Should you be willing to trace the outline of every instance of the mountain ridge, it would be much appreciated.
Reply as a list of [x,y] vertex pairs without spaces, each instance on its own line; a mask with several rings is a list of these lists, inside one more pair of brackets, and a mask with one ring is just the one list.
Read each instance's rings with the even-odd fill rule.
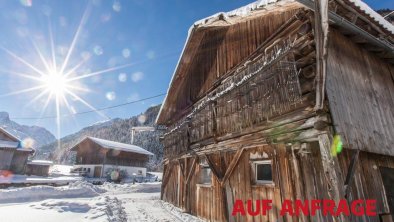
[[18,123],[11,120],[9,116],[9,112],[0,112],[0,127],[6,130],[10,133],[17,137],[21,140],[23,140],[27,138],[32,138],[34,141],[33,147],[37,148],[50,143],[56,140],[55,136],[49,131],[43,127],[35,126],[36,125],[31,126],[19,124]]

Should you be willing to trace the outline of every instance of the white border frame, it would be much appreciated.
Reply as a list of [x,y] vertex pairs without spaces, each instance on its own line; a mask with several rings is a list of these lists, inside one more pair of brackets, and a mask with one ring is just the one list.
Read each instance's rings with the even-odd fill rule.
[[[272,164],[272,160],[261,160],[257,161],[254,161],[252,162],[254,171],[255,171],[254,179],[257,185],[258,184],[266,184],[271,185],[269,184],[274,184],[273,177],[274,176]],[[272,180],[258,180],[257,177],[257,164],[270,164],[271,166],[271,170]]]

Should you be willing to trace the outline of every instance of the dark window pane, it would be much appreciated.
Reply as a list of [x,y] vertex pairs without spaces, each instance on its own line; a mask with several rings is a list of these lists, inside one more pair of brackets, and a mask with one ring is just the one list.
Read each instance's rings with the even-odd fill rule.
[[256,164],[257,179],[258,181],[262,180],[267,181],[272,181],[272,168],[271,164]]

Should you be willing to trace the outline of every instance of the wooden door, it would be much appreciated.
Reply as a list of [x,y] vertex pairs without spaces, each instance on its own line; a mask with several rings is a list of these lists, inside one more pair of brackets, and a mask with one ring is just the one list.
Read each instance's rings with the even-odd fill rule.
[[94,169],[94,177],[101,177],[101,175],[102,167],[100,166],[95,166]]

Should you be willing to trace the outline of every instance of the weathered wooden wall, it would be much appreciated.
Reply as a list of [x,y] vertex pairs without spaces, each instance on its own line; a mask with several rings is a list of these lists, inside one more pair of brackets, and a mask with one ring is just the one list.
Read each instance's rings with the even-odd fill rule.
[[327,95],[334,124],[335,130],[343,136],[345,144],[351,148],[382,154],[394,156],[394,148],[393,150],[394,139],[394,67],[380,59],[372,53],[368,52],[357,45],[353,41],[334,30],[331,30],[328,54],[327,81]]
[[147,163],[149,160],[149,156],[141,154],[121,151],[115,150],[110,150],[106,153],[105,164],[109,164],[127,166],[145,167]]
[[[389,192],[384,187],[380,170],[381,167],[387,167],[394,170],[394,157],[365,152],[361,152],[358,159],[355,172],[351,186],[351,194],[349,200],[364,199],[372,199],[377,200],[377,214],[387,214],[391,213],[388,204],[388,200],[386,194]],[[347,171],[352,155],[356,151],[345,149],[338,157],[341,168],[345,173]],[[365,217],[367,216],[359,217],[354,216],[349,218],[349,221],[360,222],[365,221],[380,222],[379,217]],[[394,189],[394,187],[392,187],[388,189]]]
[[25,172],[26,164],[28,160],[28,158],[31,153],[32,152],[20,151],[15,151],[15,152],[12,159],[11,167],[11,171],[16,174],[24,174]]
[[[316,55],[311,16],[308,12],[300,12],[295,20],[290,19],[267,38],[256,51],[237,48],[235,41],[244,34],[242,45],[250,46],[251,38],[256,38],[256,33],[245,31],[253,28],[249,21],[229,26],[210,28],[194,46],[199,45],[197,56],[188,53],[183,59],[189,59],[191,69],[182,70],[188,75],[172,82],[182,85],[175,91],[169,93],[173,96],[160,121],[169,127],[164,139],[166,164],[164,171],[162,198],[208,221],[227,221],[226,205],[231,210],[235,199],[247,200],[272,199],[274,208],[267,217],[236,216],[229,221],[339,221],[331,216],[323,216],[319,211],[316,216],[284,217],[279,216],[279,207],[284,199],[344,199],[344,183],[351,157],[348,149],[334,158],[330,153],[331,125],[342,135],[348,148],[362,147],[366,151],[384,150],[394,152],[387,144],[393,144],[393,98],[393,68],[369,52],[365,51],[333,29],[329,52],[327,90],[330,108],[326,103],[318,113],[313,111],[316,89]],[[388,207],[380,174],[372,167],[363,164],[393,167],[394,162],[392,158],[361,152],[356,174],[351,186],[352,198],[374,199],[378,201],[379,213],[388,213]],[[252,181],[252,173],[249,156],[251,152],[268,153],[273,159],[274,185],[255,185]],[[201,168],[198,164],[193,168],[193,158],[201,158],[210,157],[213,162],[219,161],[222,167],[209,166],[218,172],[213,173],[211,186],[198,183]],[[267,63],[259,64],[258,57],[273,52],[282,54],[281,43],[288,38],[295,43],[289,53],[284,54],[256,76],[248,78],[249,74],[254,73],[256,67],[263,67]],[[223,183],[223,176],[241,149],[245,150],[231,174]],[[288,87],[271,88],[285,82],[295,84],[299,89],[298,94],[291,94]],[[244,64],[240,55],[234,55],[231,50],[246,50],[251,55],[245,55],[248,62]],[[379,217],[356,219],[362,221],[379,221]],[[292,73],[291,69],[297,70],[297,78],[287,79]],[[279,78],[272,82],[267,80],[271,69],[271,75]],[[205,61],[203,55],[207,58],[206,67],[197,67]],[[233,84],[238,86],[221,94]],[[238,85],[238,79],[250,80]],[[262,27],[272,21],[263,20]],[[353,222],[356,218],[341,218]],[[217,42],[210,46],[209,39]],[[294,67],[281,65],[294,63]],[[232,27],[239,31],[230,33]],[[332,123],[329,110],[334,118]],[[376,142],[384,137],[385,141]],[[296,95],[293,101],[291,95]],[[380,177],[377,182],[374,177]]]
[[[226,135],[244,132],[248,129],[270,124],[275,118],[312,104],[314,99],[314,78],[315,74],[313,69],[314,57],[313,37],[309,22],[303,14],[298,17],[294,17],[282,26],[281,32],[277,33],[248,58],[248,62],[243,66],[230,71],[224,79],[193,107],[201,107],[192,111],[193,115],[186,121],[184,117],[170,127],[164,138],[165,151],[165,157],[169,158],[185,153],[195,145],[211,143]],[[300,114],[307,116],[312,110]],[[282,133],[283,129],[272,133]]]
[[[76,164],[103,164],[104,162],[105,157],[106,153],[106,150],[102,149],[100,146],[88,139],[81,142],[76,149],[77,153]],[[81,158],[82,156],[82,160],[81,162]]]
[[15,150],[13,149],[6,149],[2,148],[1,150],[0,148],[0,170],[10,170],[10,168],[12,160],[13,155]]
[[26,169],[26,174],[29,175],[44,176],[48,176],[49,174],[49,170],[51,166],[49,165],[43,165],[31,164],[27,164]]
[[228,71],[237,65],[251,54],[260,45],[277,30],[284,23],[296,14],[301,8],[300,4],[294,3],[284,6],[280,6],[261,12],[264,16],[257,16],[235,24],[227,26],[220,26],[208,29],[195,30],[184,53],[186,55],[181,58],[175,75],[177,75],[172,84],[170,95],[182,95],[182,97],[167,97],[168,103],[171,107],[167,107],[166,114],[163,113],[163,118],[175,120],[182,116],[181,112],[196,102],[221,79],[226,75]]
[[[270,199],[273,203],[273,208],[267,216],[258,215],[257,217],[237,215],[231,221],[325,221],[336,221],[332,216],[323,216],[321,212],[317,212],[316,216],[280,216],[280,208],[283,200],[308,199],[330,199],[328,192],[329,187],[326,181],[318,142],[303,144],[303,148],[292,151],[291,147],[282,144],[267,146],[260,146],[244,152],[228,181],[227,198],[230,193],[231,198],[226,200],[231,211],[235,199],[243,200],[244,204],[248,200]],[[194,169],[188,190],[189,195],[184,198],[184,178],[179,164],[174,164],[170,178],[163,191],[163,199],[185,210],[187,204],[190,204],[190,213],[198,216],[208,221],[226,221],[221,185],[213,174],[211,185],[202,185],[197,182],[200,170],[199,165]],[[380,155],[361,152],[359,160],[351,187],[351,195],[349,200],[362,199],[377,199],[377,214],[388,214],[389,210],[380,172],[378,167],[389,167],[394,169],[394,158]],[[262,155],[266,152],[273,161],[273,175],[274,185],[257,185],[252,182],[250,153]],[[352,150],[346,150],[338,156],[343,177],[345,177],[350,163]],[[380,222],[379,215],[375,217],[346,217],[346,221],[360,221]],[[233,158],[235,152],[220,152],[227,168]],[[178,197],[178,189],[180,192]]]

